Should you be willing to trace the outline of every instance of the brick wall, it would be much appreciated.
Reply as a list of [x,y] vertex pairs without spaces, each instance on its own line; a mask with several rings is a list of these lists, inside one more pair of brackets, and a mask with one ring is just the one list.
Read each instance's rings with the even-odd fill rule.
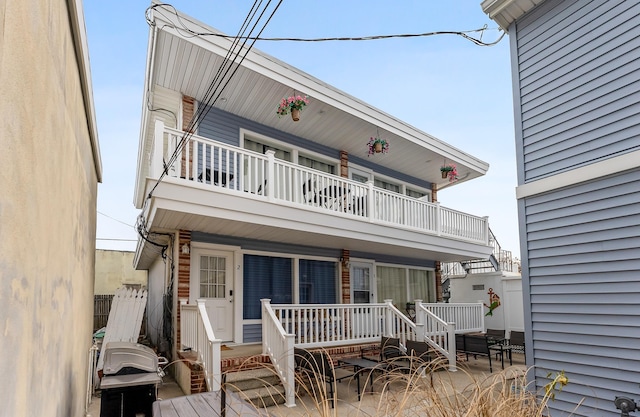
[[178,305],[175,311],[177,319],[176,326],[176,350],[180,350],[181,345],[180,332],[180,315],[179,300],[189,298],[190,286],[190,253],[185,254],[182,250],[183,245],[187,244],[190,248],[191,240],[191,232],[182,230],[179,232],[178,243],[178,270],[177,293],[177,301]]

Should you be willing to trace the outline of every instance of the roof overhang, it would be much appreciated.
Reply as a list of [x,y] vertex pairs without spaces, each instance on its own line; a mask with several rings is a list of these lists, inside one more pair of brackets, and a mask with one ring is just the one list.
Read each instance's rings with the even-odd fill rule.
[[[391,152],[375,156],[377,162],[392,170],[427,182],[444,185],[449,181],[442,179],[439,168],[445,160],[457,164],[460,183],[484,175],[488,169],[488,164],[308,74],[254,48],[248,53],[220,96],[213,106],[256,123],[335,149],[348,152],[350,163],[368,161],[366,143],[370,137],[378,134],[391,142]],[[169,7],[155,4],[148,15],[152,23],[149,39],[140,150],[138,167],[144,166],[145,157],[149,154],[153,136],[154,113],[147,110],[154,107],[154,89],[159,86],[204,101],[216,73],[223,63],[233,41],[214,29]],[[310,104],[303,110],[301,122],[292,123],[290,119],[277,117],[276,110],[279,100],[295,92],[310,96]],[[140,192],[144,184],[145,172],[138,172],[135,202],[139,208],[143,197]],[[194,36],[187,31],[211,34]]]
[[544,2],[544,0],[484,0],[481,4],[482,10],[504,30],[507,31],[510,25],[525,14],[540,4]]

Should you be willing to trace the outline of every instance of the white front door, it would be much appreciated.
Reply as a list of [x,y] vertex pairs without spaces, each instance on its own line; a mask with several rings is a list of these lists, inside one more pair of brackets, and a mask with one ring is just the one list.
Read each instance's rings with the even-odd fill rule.
[[216,339],[224,341],[233,341],[233,313],[233,253],[193,248],[192,253],[191,292],[191,302],[201,299],[205,301],[208,316]]

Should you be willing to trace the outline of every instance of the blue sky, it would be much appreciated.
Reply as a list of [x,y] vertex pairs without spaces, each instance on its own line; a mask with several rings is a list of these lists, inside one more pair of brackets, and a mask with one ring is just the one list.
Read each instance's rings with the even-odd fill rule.
[[[489,172],[484,177],[442,190],[437,197],[444,206],[481,216],[488,216],[491,227],[503,248],[519,254],[517,214],[515,195],[516,177],[510,62],[507,36],[495,46],[481,47],[455,35],[380,40],[307,43],[258,41],[255,47],[284,61],[489,163]],[[103,182],[98,187],[97,249],[135,250],[136,234],[132,227],[138,212],[133,205],[133,196],[148,34],[145,12],[150,3],[135,1],[107,2],[92,0],[84,3],[94,95],[103,167]],[[488,43],[499,38],[498,26],[481,11],[480,0],[411,0],[399,3],[387,0],[297,1],[285,0],[263,33],[264,37],[347,37],[444,31],[466,31],[489,26],[482,39]],[[228,34],[236,34],[254,2],[246,0],[183,0],[168,3],[180,11]]]

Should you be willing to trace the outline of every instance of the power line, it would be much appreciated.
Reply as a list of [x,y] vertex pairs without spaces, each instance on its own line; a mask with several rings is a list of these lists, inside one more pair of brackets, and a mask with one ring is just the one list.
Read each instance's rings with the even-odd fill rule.
[[[479,46],[492,46],[500,42],[507,33],[500,28],[488,28],[486,24],[481,28],[463,31],[435,31],[420,33],[388,34],[361,36],[335,37],[308,38],[290,37],[266,37],[256,36],[236,37],[224,34],[211,32],[200,32],[192,30],[184,24],[178,12],[172,5],[166,4],[158,4],[150,7],[149,9],[154,9],[160,6],[165,6],[172,9],[172,13],[176,16],[182,27],[168,25],[180,32],[186,33],[192,37],[201,36],[207,36],[231,39],[241,39],[267,41],[313,42],[344,41],[365,41],[402,38],[426,37],[440,35],[452,35],[459,36]],[[484,34],[487,30],[497,30],[501,33],[497,40],[490,42],[481,41]],[[468,35],[472,33],[481,33],[479,38]]]
[[97,213],[102,215],[112,220],[116,221],[133,229],[135,229],[134,226],[117,219],[102,212],[98,210]]

